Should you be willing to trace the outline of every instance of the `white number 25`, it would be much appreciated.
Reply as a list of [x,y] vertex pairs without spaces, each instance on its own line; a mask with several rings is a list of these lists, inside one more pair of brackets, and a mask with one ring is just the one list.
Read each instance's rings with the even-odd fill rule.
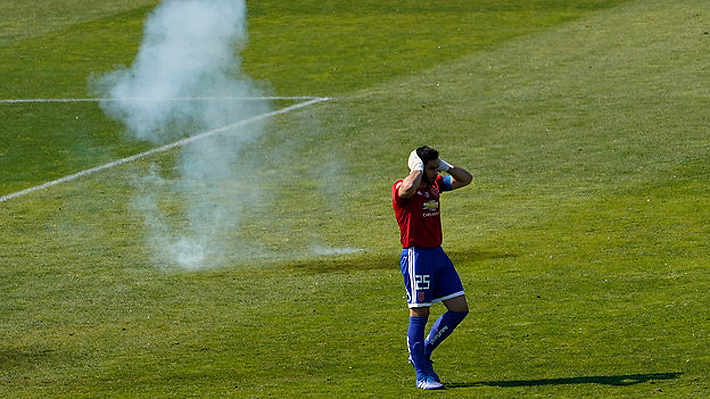
[[430,287],[430,275],[416,275],[415,278],[415,290],[428,290]]

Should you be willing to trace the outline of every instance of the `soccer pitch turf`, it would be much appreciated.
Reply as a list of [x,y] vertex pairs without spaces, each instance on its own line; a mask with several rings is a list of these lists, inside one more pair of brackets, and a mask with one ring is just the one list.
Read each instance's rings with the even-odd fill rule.
[[[257,115],[260,134],[242,147],[234,176],[260,182],[246,186],[226,180],[211,204],[226,211],[227,228],[208,229],[221,250],[207,253],[197,267],[185,269],[165,260],[150,228],[158,225],[173,244],[192,219],[191,206],[211,188],[205,179],[181,184],[180,164],[202,139],[173,146],[128,137],[122,124],[106,116],[96,101],[68,101],[91,98],[91,80],[133,61],[141,42],[144,21],[158,1],[55,1],[0,4],[1,90],[0,216],[0,398],[142,397],[147,398],[353,397],[550,398],[703,398],[710,395],[708,341],[710,337],[708,255],[710,106],[710,4],[700,0],[451,1],[444,2],[247,1],[249,43],[241,53],[243,70],[266,95],[269,111]],[[398,233],[390,203],[390,184],[407,174],[406,155],[421,143],[436,147],[447,161],[466,167],[475,176],[473,185],[442,197],[444,246],[461,275],[472,312],[433,356],[446,391],[417,392],[406,348],[407,313],[399,268]],[[188,133],[210,133],[205,139],[226,140],[221,131],[203,129]],[[156,224],[148,210],[161,210]],[[443,310],[434,306],[431,321]]]

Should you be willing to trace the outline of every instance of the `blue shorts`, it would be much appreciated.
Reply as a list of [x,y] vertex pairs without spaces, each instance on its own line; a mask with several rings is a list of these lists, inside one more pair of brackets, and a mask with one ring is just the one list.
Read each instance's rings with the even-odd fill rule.
[[450,260],[441,247],[431,248],[410,247],[403,249],[400,263],[406,289],[409,308],[428,307],[437,302],[464,295],[463,287],[459,276]]

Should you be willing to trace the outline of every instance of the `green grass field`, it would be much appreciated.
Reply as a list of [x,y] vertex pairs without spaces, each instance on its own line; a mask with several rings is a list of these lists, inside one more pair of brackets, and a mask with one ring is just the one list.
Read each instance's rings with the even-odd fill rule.
[[[710,3],[704,0],[508,0],[435,2],[268,0],[248,3],[249,46],[243,53],[244,71],[274,96],[330,96],[330,100],[269,119],[265,136],[253,143],[265,167],[247,171],[263,182],[267,198],[247,204],[245,218],[224,240],[232,248],[205,268],[188,271],[154,262],[142,215],[135,210],[136,179],[157,166],[170,181],[181,149],[154,155],[0,203],[0,398],[266,398],[270,397],[341,398],[707,398],[710,394],[709,240],[710,120]],[[0,100],[91,97],[90,79],[133,61],[141,41],[143,22],[158,0],[14,2],[0,5]],[[472,313],[433,356],[446,391],[417,392],[406,348],[407,311],[399,268],[398,234],[389,192],[392,182],[407,175],[406,156],[421,143],[436,147],[445,160],[465,167],[474,174],[474,185],[443,196],[444,247],[455,263],[466,288]],[[4,103],[0,103],[0,197],[147,150],[153,145],[126,137],[123,126],[105,116],[96,102]],[[183,223],[181,197],[165,203],[173,225]],[[316,248],[362,249],[333,255]],[[269,155],[282,152],[286,142],[291,156],[275,159]],[[298,101],[274,101],[275,110]]]

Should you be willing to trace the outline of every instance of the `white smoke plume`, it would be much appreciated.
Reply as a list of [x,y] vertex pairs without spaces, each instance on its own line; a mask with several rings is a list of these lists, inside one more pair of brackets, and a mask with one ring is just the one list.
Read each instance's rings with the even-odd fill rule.
[[[241,70],[241,59],[238,54],[247,44],[246,9],[245,0],[165,0],[147,18],[144,29],[144,37],[136,58],[129,68],[122,68],[93,80],[94,92],[105,99],[99,104],[107,115],[122,122],[134,138],[162,144],[269,112],[270,105],[264,100],[253,100],[265,96]],[[214,266],[209,262],[224,255],[226,238],[238,229],[245,206],[259,198],[258,189],[249,184],[247,169],[242,156],[249,144],[262,135],[264,127],[262,122],[242,126],[222,134],[206,137],[180,149],[177,165],[168,172],[155,165],[146,175],[136,179],[134,206],[145,218],[146,238],[159,264],[194,269]]]
[[[184,133],[178,128],[193,125],[208,128],[222,126],[234,119],[235,105],[242,106],[246,104],[219,100],[220,98],[257,97],[261,94],[248,80],[240,80],[241,59],[237,56],[236,51],[245,48],[247,40],[246,19],[246,8],[244,0],[166,0],[149,15],[144,27],[144,38],[137,56],[130,68],[118,70],[97,80],[99,91],[111,100],[100,104],[107,114],[123,122],[137,138],[157,142],[164,142]],[[203,101],[186,101],[192,99]]]

